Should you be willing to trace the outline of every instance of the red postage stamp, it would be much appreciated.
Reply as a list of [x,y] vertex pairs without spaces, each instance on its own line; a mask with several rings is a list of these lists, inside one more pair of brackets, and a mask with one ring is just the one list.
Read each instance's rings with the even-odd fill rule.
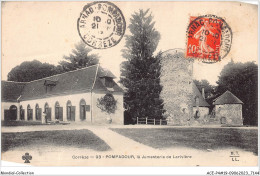
[[232,33],[230,28],[222,18],[217,17],[214,15],[206,15],[199,17],[190,17],[190,22],[187,33],[187,40],[186,57],[191,58],[197,58],[205,60],[209,62],[215,62],[219,61],[228,54],[229,50],[230,52],[232,37]]

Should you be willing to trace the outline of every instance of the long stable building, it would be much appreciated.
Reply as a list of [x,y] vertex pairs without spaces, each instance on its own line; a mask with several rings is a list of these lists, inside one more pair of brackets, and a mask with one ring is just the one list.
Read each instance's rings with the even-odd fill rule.
[[[85,68],[56,75],[25,83],[18,82],[2,81],[2,120],[42,120],[42,111],[46,112],[48,120],[55,121],[53,120],[66,121],[85,121],[95,123],[106,123],[106,117],[112,117],[112,123],[120,124],[124,123],[123,93],[123,89],[116,84],[114,80],[115,76],[108,70],[103,69],[98,64]],[[117,102],[117,108],[114,114],[109,115],[102,111],[97,106],[97,100],[100,98],[105,96],[107,94],[112,94]]]

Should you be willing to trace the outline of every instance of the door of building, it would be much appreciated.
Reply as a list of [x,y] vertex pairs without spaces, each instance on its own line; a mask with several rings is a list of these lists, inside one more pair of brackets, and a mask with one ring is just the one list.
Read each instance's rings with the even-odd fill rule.
[[27,119],[29,120],[33,120],[33,109],[28,109],[27,112]]
[[55,119],[62,121],[63,121],[63,108],[61,107],[55,107]]
[[75,106],[67,106],[67,120],[70,121],[75,121]]
[[46,116],[49,121],[51,121],[51,107],[50,109],[49,107],[45,109]]
[[80,102],[80,119],[82,120],[86,120],[86,103],[84,99],[83,98]]
[[15,105],[11,105],[13,106],[10,106],[9,111],[10,111],[9,115],[10,115],[9,119],[12,120],[17,120],[17,107]]
[[85,105],[80,105],[80,114],[81,120],[85,120],[86,118],[86,114]]
[[21,109],[20,112],[20,118],[21,120],[25,120],[24,116],[25,112],[24,109]]

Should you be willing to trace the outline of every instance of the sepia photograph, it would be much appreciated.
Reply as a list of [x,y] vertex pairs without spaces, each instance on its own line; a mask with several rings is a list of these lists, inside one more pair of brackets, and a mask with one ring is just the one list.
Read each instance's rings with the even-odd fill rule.
[[[258,160],[258,10],[258,2],[251,3],[236,1],[228,2],[218,1],[65,1],[1,1],[1,160],[3,168],[10,166],[53,166],[58,167],[62,166],[137,167],[233,167],[231,171],[223,169],[219,172],[208,169],[203,175],[259,175]],[[19,171],[18,175],[36,175],[32,172]],[[10,175],[12,171],[2,170],[1,174]],[[256,167],[250,170],[240,169],[236,167]]]

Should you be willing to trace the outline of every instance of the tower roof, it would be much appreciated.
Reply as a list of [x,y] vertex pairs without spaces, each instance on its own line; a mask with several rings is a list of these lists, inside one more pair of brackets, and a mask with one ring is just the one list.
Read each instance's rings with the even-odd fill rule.
[[[207,102],[203,97],[201,93],[197,87],[194,82],[192,82],[193,94],[194,98],[196,95],[199,99],[199,107],[208,107],[210,106]],[[194,107],[196,106],[195,97],[193,100],[193,107]]]
[[216,105],[231,104],[243,104],[243,102],[233,94],[229,91],[227,91],[220,96],[214,100],[213,99],[213,104]]

